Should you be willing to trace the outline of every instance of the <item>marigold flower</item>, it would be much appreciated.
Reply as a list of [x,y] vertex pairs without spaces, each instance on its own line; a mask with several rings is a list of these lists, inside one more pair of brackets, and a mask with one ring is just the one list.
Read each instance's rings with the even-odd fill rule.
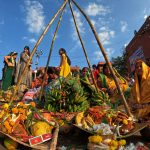
[[118,141],[112,140],[110,143],[111,146],[116,147],[118,146]]
[[23,108],[25,104],[23,102],[19,102],[18,105],[22,106]]
[[9,121],[9,124],[12,126],[16,125],[15,124],[15,122],[13,121]]
[[30,102],[30,104],[32,107],[36,107],[36,106],[35,102]]
[[91,136],[88,138],[90,143],[96,143],[97,144],[102,142],[102,137],[98,135],[93,135],[95,136]]
[[25,114],[25,110],[22,108],[20,108],[18,109],[19,113],[24,114]]
[[6,122],[5,120],[4,125],[5,127],[9,134],[10,133],[12,132],[12,128],[7,120]]
[[7,110],[9,106],[6,102],[2,107],[3,109]]
[[18,113],[18,109],[15,107],[16,108],[12,108],[12,113],[17,114]]
[[5,112],[4,111],[3,109],[0,113],[0,118],[2,118]]
[[22,114],[20,117],[21,120],[25,120],[26,119],[26,115]]
[[117,147],[111,146],[110,145],[109,150],[117,150]]
[[128,120],[127,119],[123,119],[123,123],[124,125],[128,125]]
[[123,146],[126,145],[126,140],[122,140],[118,141],[119,145]]

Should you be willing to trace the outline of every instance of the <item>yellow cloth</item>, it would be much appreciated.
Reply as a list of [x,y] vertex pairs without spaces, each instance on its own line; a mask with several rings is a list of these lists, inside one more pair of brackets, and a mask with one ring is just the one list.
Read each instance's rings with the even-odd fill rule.
[[67,77],[71,72],[70,66],[67,61],[67,58],[65,54],[62,54],[61,58],[62,56],[62,61],[61,59],[62,62],[60,68],[60,76],[65,77]]
[[[142,70],[143,72],[142,76],[141,85],[140,87],[139,82],[137,74],[135,72],[135,82],[132,89],[132,99],[133,103],[141,104],[146,103],[150,103],[150,69],[145,63],[141,61],[142,63]],[[135,113],[136,116],[138,117],[142,117],[148,114],[149,112],[150,114],[150,106],[146,105],[148,106],[143,106],[145,107],[141,109],[137,109]]]
[[[108,89],[114,89],[114,93],[113,94],[110,98],[112,103],[114,103],[118,100],[122,98],[120,98],[120,93],[119,95],[118,90],[115,83],[114,79],[111,77],[106,77],[106,82],[108,86]],[[124,78],[124,80],[120,78],[117,78],[121,89],[123,93],[124,92],[128,89],[128,83]]]

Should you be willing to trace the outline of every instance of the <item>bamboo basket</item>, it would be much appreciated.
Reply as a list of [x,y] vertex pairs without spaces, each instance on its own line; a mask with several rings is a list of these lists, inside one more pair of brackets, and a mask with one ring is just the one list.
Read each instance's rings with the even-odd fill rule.
[[36,146],[31,146],[27,143],[25,143],[14,137],[1,131],[0,132],[0,136],[3,137],[8,137],[13,140],[17,142],[17,143],[22,145],[28,148],[30,148],[38,150],[55,150],[57,145],[57,141],[59,129],[59,127],[56,127],[53,133],[53,135],[52,139],[46,142],[40,144],[34,145]]
[[[124,135],[119,136],[115,137],[118,139],[125,138],[132,136],[143,129],[148,126],[148,123],[135,123],[134,128],[128,133]],[[96,132],[92,131],[87,131],[89,130],[83,129],[84,128],[77,126],[79,125],[74,124],[74,126],[84,131],[85,132],[86,132],[93,135],[94,134],[96,134]]]

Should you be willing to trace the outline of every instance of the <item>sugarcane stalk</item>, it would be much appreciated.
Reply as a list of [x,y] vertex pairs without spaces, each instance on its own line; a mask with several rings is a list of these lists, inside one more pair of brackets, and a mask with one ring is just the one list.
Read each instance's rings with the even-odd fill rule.
[[77,3],[73,0],[72,1],[79,10],[83,15],[86,19],[91,28],[92,31],[96,39],[98,45],[102,53],[104,58],[105,58],[106,63],[107,63],[111,73],[113,77],[119,93],[123,101],[124,106],[126,111],[128,115],[132,117],[132,114],[127,103],[127,102],[121,89],[117,78],[114,72],[111,64],[107,56],[104,48],[100,41],[99,37],[96,31],[96,30],[93,25],[89,18]]
[[20,85],[25,73],[26,73],[28,67],[31,62],[32,58],[36,51],[38,46],[42,40],[44,36],[47,32],[50,27],[58,15],[66,5],[68,1],[69,0],[65,0],[59,9],[55,14],[44,30],[37,42],[33,49],[28,61],[24,69],[20,78],[19,79],[15,89],[12,97],[10,101],[12,102],[17,93],[18,90]]
[[79,31],[76,20],[72,7],[72,5],[70,1],[71,0],[69,0],[69,4],[72,15],[74,22],[75,26],[79,39],[82,46],[82,48],[84,52],[85,57],[89,67],[93,82],[95,86],[97,92],[98,92],[98,88],[93,74],[91,65],[89,60],[88,57],[84,44]]
[[62,20],[62,15],[63,17],[65,7],[64,7],[61,14],[57,25],[53,36],[52,43],[51,44],[49,53],[47,62],[44,74],[44,77],[42,81],[41,89],[39,99],[40,101],[43,94],[44,80],[45,82],[46,78],[48,67],[50,60],[53,48],[55,40],[56,40],[56,36],[58,32],[58,30],[60,26],[60,24]]

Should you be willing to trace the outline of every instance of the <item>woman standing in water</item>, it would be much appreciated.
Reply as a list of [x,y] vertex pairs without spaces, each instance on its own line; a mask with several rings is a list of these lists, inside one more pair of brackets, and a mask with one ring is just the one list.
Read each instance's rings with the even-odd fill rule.
[[67,55],[66,50],[62,48],[60,48],[59,52],[60,58],[61,56],[60,67],[59,65],[60,69],[60,76],[65,77],[67,77],[70,73],[71,75],[71,69],[70,68],[71,62],[68,56]]

